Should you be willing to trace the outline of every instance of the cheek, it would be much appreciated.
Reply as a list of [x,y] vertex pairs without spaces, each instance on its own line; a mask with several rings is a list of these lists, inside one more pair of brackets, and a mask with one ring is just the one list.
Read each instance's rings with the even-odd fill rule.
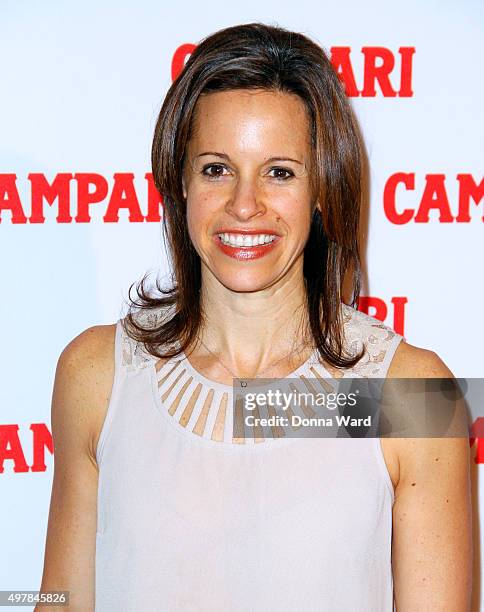
[[199,242],[198,237],[206,233],[206,228],[210,224],[217,209],[217,201],[216,194],[209,190],[202,191],[204,192],[191,193],[189,192],[187,200],[187,221],[189,232],[193,242]]
[[295,198],[293,197],[286,200],[280,200],[276,209],[277,216],[290,228],[291,232],[294,236],[304,236],[308,234],[310,228],[311,218],[311,205],[307,197]]

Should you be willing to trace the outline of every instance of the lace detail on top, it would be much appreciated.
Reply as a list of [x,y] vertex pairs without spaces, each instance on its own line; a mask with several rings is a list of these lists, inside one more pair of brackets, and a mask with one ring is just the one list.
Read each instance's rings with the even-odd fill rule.
[[363,346],[366,350],[363,356],[353,368],[349,368],[345,373],[345,377],[385,377],[396,346],[404,338],[382,322],[345,304],[342,304],[344,325],[346,342],[349,352],[354,355],[358,354]]
[[[121,341],[122,365],[131,370],[149,366],[152,361],[157,359],[156,357],[147,352],[143,344],[129,337],[123,328],[121,336]],[[165,311],[158,310],[154,311],[142,311],[135,313],[134,318],[143,328],[153,328],[159,326],[162,321],[170,315]]]
[[[122,366],[130,370],[153,367],[156,373],[157,389],[160,409],[188,434],[192,433],[217,442],[234,443],[276,442],[286,436],[283,428],[277,426],[253,429],[249,435],[245,433],[241,406],[233,402],[233,387],[207,379],[192,366],[184,353],[167,360],[158,358],[148,353],[142,344],[130,338],[123,329],[121,334],[122,352]],[[364,346],[366,352],[355,366],[342,370],[320,362],[319,355],[316,349],[304,364],[285,378],[291,379],[290,388],[295,391],[316,393],[322,389],[315,389],[313,384],[316,380],[324,391],[330,392],[335,389],[328,388],[328,379],[352,378],[385,377],[392,357],[402,337],[380,321],[347,305],[342,303],[342,317],[347,351],[351,354],[358,354]],[[136,320],[145,327],[154,327],[160,324],[163,315],[158,311],[136,313]],[[305,407],[303,416],[315,416],[310,408]]]

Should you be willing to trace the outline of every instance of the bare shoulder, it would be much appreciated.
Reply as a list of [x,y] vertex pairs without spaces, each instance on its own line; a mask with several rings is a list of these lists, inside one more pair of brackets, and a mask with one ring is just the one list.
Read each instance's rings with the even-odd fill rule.
[[[404,473],[412,473],[416,470],[421,469],[426,457],[444,455],[450,459],[452,454],[462,455],[466,453],[465,440],[445,438],[382,438],[381,443],[386,463],[395,491],[401,491],[405,483]],[[412,345],[403,340],[399,345],[396,351],[387,374],[388,378],[453,378],[453,373],[437,353],[431,350]]]
[[[116,324],[90,326],[69,342],[60,355],[57,365],[55,380],[55,396],[57,400],[53,405],[53,421],[62,424],[74,419],[78,422],[79,433],[84,433],[88,452],[95,461],[95,449],[98,437],[105,415],[109,401],[114,375],[114,349],[116,328]],[[69,406],[70,414],[64,414],[65,408]]]
[[96,325],[88,328],[82,332],[70,341],[63,350],[59,359],[68,362],[73,359],[77,360],[93,356],[104,358],[109,357],[113,351],[116,326],[116,324],[110,324],[106,325]]
[[414,346],[402,340],[396,351],[388,371],[388,378],[448,378],[453,377],[453,374],[438,354],[431,350],[426,349]]

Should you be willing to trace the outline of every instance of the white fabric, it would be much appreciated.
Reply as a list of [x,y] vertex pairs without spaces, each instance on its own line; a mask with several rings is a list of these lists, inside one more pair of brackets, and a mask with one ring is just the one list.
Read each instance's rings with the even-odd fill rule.
[[[181,356],[162,365],[127,336],[117,321],[115,378],[110,402],[98,445],[99,483],[96,546],[96,612],[126,611],[241,612],[292,611],[392,612],[393,606],[391,554],[393,488],[383,457],[379,439],[289,438],[239,444],[231,440],[231,388],[205,379]],[[344,374],[349,377],[384,377],[401,337],[376,319],[343,305],[346,339],[355,350],[364,342],[369,356]],[[223,440],[212,440],[214,422],[224,393],[229,394]],[[209,391],[213,397],[202,434],[193,433]],[[314,373],[315,362],[312,358],[293,374]],[[192,391],[200,387],[195,402]]]

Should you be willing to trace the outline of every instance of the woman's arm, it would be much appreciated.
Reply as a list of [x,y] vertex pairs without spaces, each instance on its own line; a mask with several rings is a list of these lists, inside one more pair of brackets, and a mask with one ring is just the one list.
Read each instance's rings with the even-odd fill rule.
[[[399,464],[399,479],[395,491],[395,501],[393,509],[393,532],[392,555],[396,612],[466,612],[470,610],[472,583],[472,525],[469,442],[467,438],[410,438],[395,440]],[[435,353],[402,343],[389,373],[392,377],[413,378],[452,378],[452,373]]]
[[[41,590],[64,590],[70,593],[69,606],[55,608],[72,612],[94,610],[95,546],[97,523],[97,497],[98,471],[95,456],[95,447],[108,404],[114,375],[114,343],[115,325],[90,327],[74,339],[62,352],[57,365],[53,393],[51,414],[52,432],[54,444],[54,472],[46,541]],[[37,605],[35,610],[46,610],[45,606]]]

